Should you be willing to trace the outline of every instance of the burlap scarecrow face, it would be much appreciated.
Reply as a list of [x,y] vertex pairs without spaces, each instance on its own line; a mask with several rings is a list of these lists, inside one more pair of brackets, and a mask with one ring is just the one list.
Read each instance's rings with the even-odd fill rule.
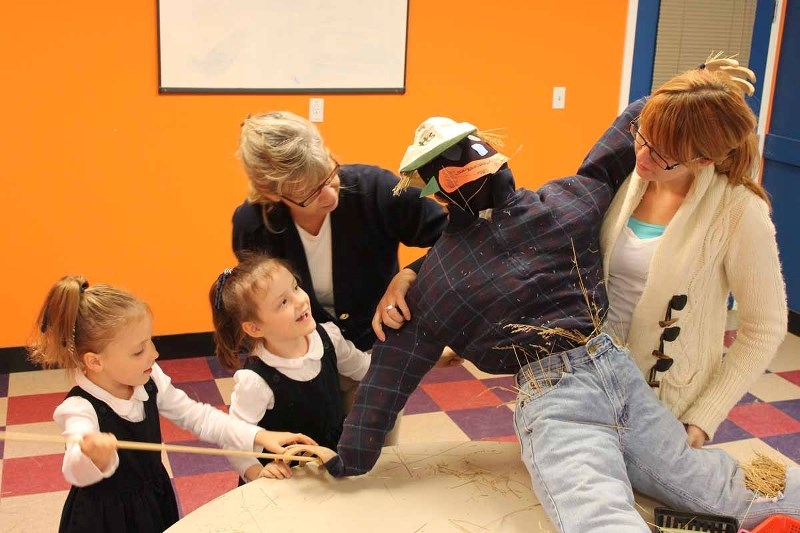
[[476,136],[469,135],[417,170],[419,174],[426,184],[420,195],[425,196],[441,192],[448,196],[464,185],[475,181],[487,175],[496,173],[505,162],[509,159]]
[[430,117],[416,128],[413,144],[409,145],[401,163],[400,173],[403,179],[396,189],[396,194],[411,182],[416,182],[423,189],[420,196],[427,196],[438,193],[445,198],[463,186],[495,172],[509,159],[499,153],[483,139],[475,126],[465,122],[458,123],[446,117]]

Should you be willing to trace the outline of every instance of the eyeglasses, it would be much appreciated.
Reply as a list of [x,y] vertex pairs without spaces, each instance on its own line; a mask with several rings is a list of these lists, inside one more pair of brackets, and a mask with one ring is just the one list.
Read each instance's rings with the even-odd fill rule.
[[665,157],[655,150],[646,140],[639,131],[639,119],[637,118],[630,122],[630,132],[636,143],[649,149],[649,152],[654,162],[661,168],[668,171],[680,166],[682,163],[678,162],[670,164]]
[[656,357],[656,362],[651,369],[649,375],[648,384],[652,387],[659,387],[661,382],[655,379],[658,372],[664,372],[669,371],[675,360],[664,353],[664,342],[672,342],[676,340],[680,333],[680,327],[674,325],[678,319],[672,319],[672,309],[679,311],[684,309],[688,301],[688,297],[685,295],[674,295],[670,300],[664,320],[659,322],[659,326],[664,328],[660,337],[658,349],[653,351],[652,355]]
[[328,177],[307,196],[302,201],[296,201],[286,196],[281,195],[280,197],[284,200],[289,202],[302,208],[306,207],[312,203],[320,194],[323,189],[331,184],[337,175],[340,168],[339,163],[333,158],[334,167]]

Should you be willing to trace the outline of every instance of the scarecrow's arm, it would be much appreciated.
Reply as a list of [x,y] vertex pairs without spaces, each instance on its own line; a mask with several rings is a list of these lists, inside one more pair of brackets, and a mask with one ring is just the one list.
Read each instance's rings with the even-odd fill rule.
[[380,455],[387,433],[394,425],[398,412],[403,408],[411,393],[415,390],[425,374],[434,366],[444,347],[423,341],[424,336],[411,323],[400,330],[388,332],[386,342],[376,344],[373,350],[370,368],[357,389],[354,405],[344,424],[344,429],[337,448],[337,455],[325,463],[327,470],[335,477],[358,475],[371,470]]
[[641,98],[628,106],[617,118],[590,150],[577,172],[579,176],[590,178],[608,184],[615,193],[622,183],[633,170],[635,165],[634,141],[630,131],[630,121],[638,117],[645,102],[645,98]]

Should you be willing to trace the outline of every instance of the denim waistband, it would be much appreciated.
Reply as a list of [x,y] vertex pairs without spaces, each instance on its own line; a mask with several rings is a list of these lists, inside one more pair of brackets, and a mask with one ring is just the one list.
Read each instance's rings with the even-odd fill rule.
[[616,346],[610,336],[606,333],[602,333],[590,339],[586,344],[566,351],[554,353],[531,362],[522,367],[515,376],[517,387],[521,387],[531,379],[543,373],[559,368],[569,371],[573,368],[584,364],[603,355],[608,351]]

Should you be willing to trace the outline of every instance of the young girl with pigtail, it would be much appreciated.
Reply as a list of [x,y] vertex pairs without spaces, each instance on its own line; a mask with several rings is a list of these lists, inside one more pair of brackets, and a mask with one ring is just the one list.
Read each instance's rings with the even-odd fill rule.
[[[317,324],[311,314],[309,296],[299,287],[297,279],[284,261],[262,255],[245,258],[237,267],[223,271],[211,288],[210,293],[217,358],[228,370],[241,367],[240,354],[248,354],[244,367],[235,373],[230,409],[231,416],[266,429],[278,431],[299,431],[308,435],[324,447],[335,448],[342,431],[345,414],[340,395],[339,374],[357,381],[361,380],[369,367],[370,357],[344,338],[338,327],[332,323]],[[260,464],[255,458],[233,457],[228,458],[245,482],[261,477],[281,477],[283,465],[273,462]]]
[[[107,285],[90,285],[82,276],[65,276],[50,289],[39,315],[40,328],[29,349],[31,359],[42,366],[74,369],[75,385],[55,411],[54,418],[70,441],[65,452],[62,470],[66,479],[72,486],[63,509],[59,532],[160,532],[178,520],[178,510],[173,489],[159,452],[116,450],[116,440],[161,443],[159,414],[198,435],[201,439],[227,448],[246,449],[256,446],[277,453],[285,452],[283,445],[295,442],[312,443],[311,439],[299,434],[269,432],[231,417],[209,405],[196,402],[174,386],[155,362],[159,355],[152,342],[152,316],[147,304],[128,293]],[[277,462],[274,468],[282,478],[292,474],[286,463]]]

